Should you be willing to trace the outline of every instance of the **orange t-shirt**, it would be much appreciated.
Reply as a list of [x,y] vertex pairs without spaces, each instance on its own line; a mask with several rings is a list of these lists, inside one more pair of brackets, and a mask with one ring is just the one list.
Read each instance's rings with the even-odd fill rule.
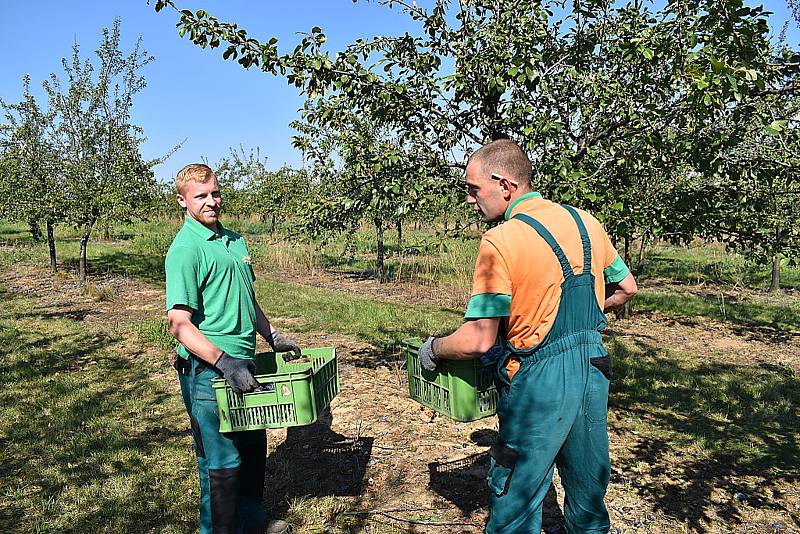
[[[480,244],[473,281],[472,295],[465,317],[471,319],[486,317],[503,317],[507,339],[517,349],[531,348],[540,343],[555,322],[564,278],[561,267],[552,249],[536,231],[521,220],[510,220],[515,214],[524,213],[539,221],[551,233],[566,255],[575,272],[579,274],[583,269],[582,243],[576,223],[567,210],[560,205],[544,199],[537,193],[528,193],[510,205],[506,215],[507,221],[485,233]],[[596,275],[595,290],[601,310],[605,299],[605,284],[622,280],[630,272],[622,261],[601,224],[588,212],[577,210],[589,234],[592,250],[592,272]]]

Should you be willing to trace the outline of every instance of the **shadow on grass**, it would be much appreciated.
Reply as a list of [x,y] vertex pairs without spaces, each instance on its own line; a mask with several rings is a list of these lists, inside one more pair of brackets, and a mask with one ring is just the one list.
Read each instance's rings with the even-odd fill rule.
[[[767,266],[759,266],[745,262],[739,258],[718,251],[717,256],[710,255],[710,251],[677,249],[674,253],[656,251],[648,254],[644,275],[649,278],[657,277],[669,279],[679,283],[694,284],[701,282],[731,286],[741,284],[753,287],[767,287],[771,280],[771,269]],[[796,269],[782,268],[781,284],[783,288],[800,289],[800,272]]]
[[383,366],[392,369],[398,369],[403,368],[406,362],[406,356],[400,347],[400,343],[395,344],[391,342],[387,342],[374,346],[361,349],[355,349],[350,351],[351,358],[346,362],[356,368],[373,369]]
[[30,232],[15,228],[8,228],[0,227],[0,242],[16,245],[21,244],[28,244],[28,245],[41,243],[41,241],[34,240]]
[[73,323],[74,318],[53,319],[52,314],[34,311],[27,303],[2,290],[0,296],[9,306],[0,315],[0,410],[2,417],[0,478],[9,482],[3,497],[0,531],[109,532],[159,531],[180,526],[187,532],[195,525],[185,506],[186,500],[174,496],[187,490],[187,482],[175,479],[177,463],[167,460],[171,452],[192,462],[186,453],[188,441],[184,431],[164,422],[180,415],[177,401],[157,383],[143,378],[148,371],[113,352],[115,340],[91,335]]
[[[625,479],[641,495],[654,502],[656,507],[666,515],[686,523],[692,532],[707,533],[709,523],[721,520],[726,524],[736,524],[742,520],[737,499],[746,500],[750,507],[785,511],[779,492],[800,483],[798,440],[800,436],[796,416],[800,400],[800,382],[792,369],[780,366],[743,366],[724,363],[698,363],[673,357],[649,342],[622,342],[613,338],[609,344],[615,366],[610,405],[613,410],[641,420],[647,426],[646,437],[616,460],[613,480]],[[643,476],[627,476],[644,464],[649,466]],[[741,480],[748,476],[757,482],[748,486]],[[654,476],[666,479],[667,483],[653,483]],[[624,433],[630,429],[624,423],[617,431]]]
[[[384,279],[385,283],[410,282],[424,280],[432,282],[440,281],[456,275],[456,269],[447,264],[442,264],[434,258],[409,260],[408,257],[426,254],[422,250],[406,249],[399,255],[387,256],[384,265]],[[377,272],[374,259],[352,258],[323,254],[319,263],[322,267],[338,274],[345,275],[354,281],[377,280]]]
[[[374,438],[365,436],[349,437],[334,432],[330,427],[333,418],[328,411],[313,425],[288,428],[285,441],[267,456],[265,478],[266,484],[265,499],[267,511],[270,517],[285,517],[294,501],[302,498],[355,497],[358,501],[364,492],[365,475],[372,453]],[[360,532],[369,519],[353,517],[349,526]]]
[[[128,252],[115,251],[111,252],[105,252],[98,257],[92,258],[88,261],[87,267],[89,276],[108,273],[126,276],[131,276],[153,284],[161,285],[165,284],[164,257]],[[63,262],[64,269],[77,271],[79,261],[73,257]]]
[[764,339],[774,342],[784,342],[794,335],[791,330],[800,329],[800,310],[795,306],[762,304],[728,298],[724,300],[676,293],[644,291],[638,294],[634,303],[634,313],[660,312],[684,317],[701,316],[737,325]]
[[[465,516],[480,510],[489,508],[491,501],[486,479],[489,467],[490,457],[488,451],[445,462],[433,462],[428,464],[429,474],[429,485],[432,490],[459,508]],[[547,532],[560,532],[563,526],[564,516],[558,504],[555,487],[551,484],[545,497],[542,514],[542,528]]]
[[[30,312],[18,312],[15,317],[20,320],[25,318],[38,319],[67,319],[78,322],[83,320],[87,317],[100,314],[99,312],[90,308],[85,308],[75,309],[72,305],[60,303],[62,304],[54,304],[50,306],[46,310],[42,309],[36,309]],[[47,341],[52,342],[49,338]]]

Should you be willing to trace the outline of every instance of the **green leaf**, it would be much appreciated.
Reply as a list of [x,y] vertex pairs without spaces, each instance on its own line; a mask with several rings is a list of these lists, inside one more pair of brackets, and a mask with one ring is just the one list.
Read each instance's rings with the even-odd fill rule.
[[782,119],[780,120],[775,120],[771,122],[768,128],[769,129],[773,130],[777,133],[783,131],[788,123],[788,120]]

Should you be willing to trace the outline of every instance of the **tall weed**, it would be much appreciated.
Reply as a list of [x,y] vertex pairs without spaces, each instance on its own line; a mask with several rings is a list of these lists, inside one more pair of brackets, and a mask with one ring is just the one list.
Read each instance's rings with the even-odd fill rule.
[[177,343],[173,336],[170,334],[167,321],[161,318],[157,319],[154,318],[150,319],[145,319],[132,325],[133,332],[140,341],[164,350],[169,351],[174,350]]

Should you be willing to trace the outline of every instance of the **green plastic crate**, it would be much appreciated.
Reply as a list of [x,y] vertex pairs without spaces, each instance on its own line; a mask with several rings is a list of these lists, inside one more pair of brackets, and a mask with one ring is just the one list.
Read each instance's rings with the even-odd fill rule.
[[329,405],[340,389],[335,348],[316,348],[302,350],[302,356],[311,361],[300,363],[284,362],[282,356],[269,352],[256,354],[256,379],[261,385],[261,391],[236,395],[224,379],[214,379],[213,384],[216,396],[221,432],[280,428],[312,424]]
[[495,414],[498,398],[498,393],[494,383],[492,366],[484,366],[477,360],[440,360],[436,371],[430,372],[421,367],[417,352],[422,343],[421,339],[406,339],[402,343],[406,352],[409,394],[412,399],[454,420],[464,422],[477,420]]

